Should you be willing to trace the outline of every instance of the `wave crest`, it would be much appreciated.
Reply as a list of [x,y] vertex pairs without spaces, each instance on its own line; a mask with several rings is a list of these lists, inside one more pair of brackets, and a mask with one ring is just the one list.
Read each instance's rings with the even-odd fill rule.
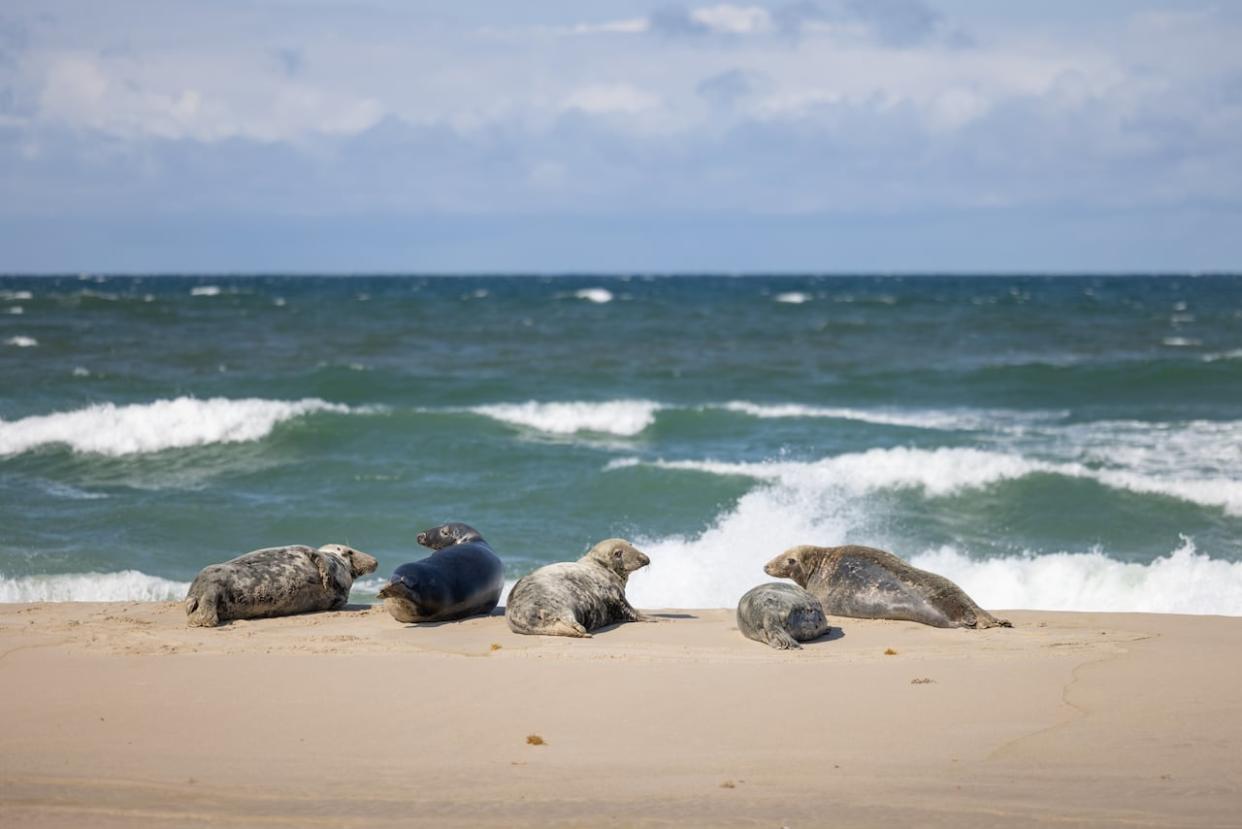
[[574,297],[585,300],[598,304],[604,304],[612,301],[614,297],[613,293],[607,289],[600,287],[593,287],[579,290],[575,292]]
[[124,601],[167,601],[184,599],[190,583],[174,581],[132,570],[118,572],[28,576],[11,578],[0,575],[0,602],[8,603],[81,601],[86,602]]
[[919,489],[931,497],[944,496],[1041,473],[1093,480],[1103,485],[1142,494],[1161,495],[1221,509],[1232,515],[1242,515],[1242,482],[1223,477],[1179,479],[1124,469],[1095,468],[1081,463],[1034,460],[1020,455],[968,448],[919,449],[900,447],[845,454],[812,462],[782,461],[746,462],[694,461],[641,461],[630,458],[613,460],[604,470],[640,465],[675,470],[695,471],[719,475],[739,475],[777,483],[785,487],[810,491],[834,490],[857,495],[888,489]]
[[9,422],[0,420],[0,456],[20,454],[45,445],[64,444],[76,452],[119,456],[218,443],[233,443],[255,441],[266,437],[278,423],[316,412],[348,413],[356,409],[313,398],[294,401],[180,397],[175,399],[120,406],[112,403],[97,404],[78,410],[28,417]]
[[656,412],[663,408],[660,404],[645,400],[614,400],[596,403],[582,402],[542,402],[530,401],[518,404],[497,404],[472,407],[468,411],[506,423],[529,428],[551,434],[569,435],[581,432],[602,433],[625,437],[636,436],[654,423]]

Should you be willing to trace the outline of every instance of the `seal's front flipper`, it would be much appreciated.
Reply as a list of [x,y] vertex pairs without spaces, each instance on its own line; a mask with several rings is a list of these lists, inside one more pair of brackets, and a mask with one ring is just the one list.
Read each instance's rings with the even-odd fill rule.
[[220,621],[218,610],[218,602],[214,596],[202,595],[202,596],[189,596],[186,601],[187,625],[197,627],[219,627]]
[[325,590],[331,590],[333,581],[331,573],[324,555],[316,550],[304,549],[303,553],[316,567],[319,575],[320,581]]

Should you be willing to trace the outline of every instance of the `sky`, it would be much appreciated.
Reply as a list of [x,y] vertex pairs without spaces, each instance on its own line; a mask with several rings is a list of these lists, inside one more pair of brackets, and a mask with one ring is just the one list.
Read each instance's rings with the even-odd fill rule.
[[336,0],[108,0],[6,0],[0,8],[0,272],[725,272],[1189,272],[1242,269],[1242,2],[996,2],[992,0],[798,0],[774,3],[550,2],[340,2]]

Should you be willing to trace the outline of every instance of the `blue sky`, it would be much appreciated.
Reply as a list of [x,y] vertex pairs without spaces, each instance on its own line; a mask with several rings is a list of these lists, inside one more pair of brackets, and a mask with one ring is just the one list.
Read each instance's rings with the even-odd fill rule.
[[815,0],[775,3],[546,2],[444,3],[262,0],[76,2],[7,0],[0,10],[0,271],[646,271],[1144,271],[1242,270],[1242,4],[1185,2],[996,3],[989,0]]

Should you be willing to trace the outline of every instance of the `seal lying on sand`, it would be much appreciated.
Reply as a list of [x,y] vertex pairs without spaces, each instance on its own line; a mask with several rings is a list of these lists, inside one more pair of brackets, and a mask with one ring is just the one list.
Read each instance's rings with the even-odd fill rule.
[[369,555],[340,544],[329,544],[316,549],[301,545],[259,549],[223,563],[210,565],[201,571],[191,585],[187,595],[186,608],[189,626],[217,627],[223,621],[288,615],[342,608],[347,602],[354,579],[374,571],[379,563]]
[[799,642],[812,640],[826,633],[829,628],[821,602],[810,593],[800,587],[783,583],[768,583],[753,588],[742,597],[737,608],[737,622],[739,631],[749,639],[765,643],[776,649],[801,649]]
[[463,523],[450,523],[431,528],[417,535],[418,543],[435,551],[432,555],[418,561],[401,565],[394,572],[389,583],[378,594],[390,614],[399,622],[430,622],[454,620],[489,613],[496,607],[503,587],[503,564],[478,531]]
[[541,567],[518,581],[510,594],[506,609],[506,618],[511,629],[520,634],[557,635],[576,637],[590,637],[589,631],[609,624],[632,621],[647,621],[625,598],[625,589],[629,574],[651,562],[647,556],[622,539],[608,539],[597,544],[578,561],[557,563]]
[[1012,625],[1006,620],[998,619],[982,609],[959,587],[944,577],[916,568],[889,552],[862,546],[819,547],[803,545],[791,548],[770,561],[763,569],[769,576],[790,578],[818,598],[827,614],[859,618],[907,620],[938,627],[986,628]]

